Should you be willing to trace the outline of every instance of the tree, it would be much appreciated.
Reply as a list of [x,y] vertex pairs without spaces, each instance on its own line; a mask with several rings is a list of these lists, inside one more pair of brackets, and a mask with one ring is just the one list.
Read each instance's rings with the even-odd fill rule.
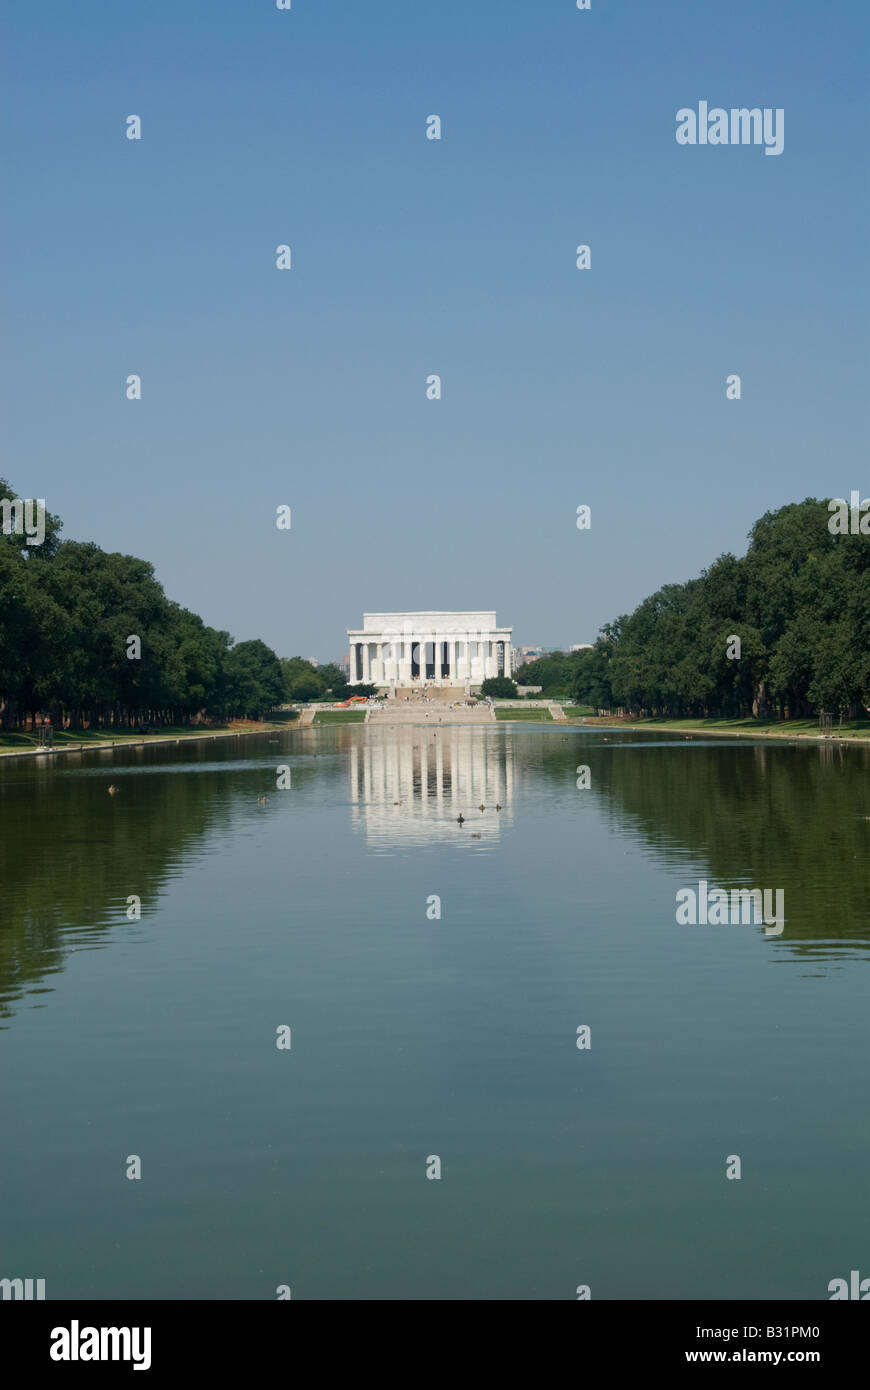
[[531,662],[521,665],[515,674],[515,678],[518,684],[538,685],[542,687],[542,693],[546,696],[564,697],[569,695],[573,687],[583,652],[566,652],[553,651]]
[[[40,714],[48,714],[56,725],[103,727],[134,725],[138,722],[184,723],[199,715],[255,714],[281,701],[283,678],[275,653],[259,640],[234,646],[228,633],[210,628],[197,615],[168,600],[148,561],[103,550],[94,544],[60,540],[61,522],[53,514],[45,513],[43,545],[29,547],[25,536],[0,531],[0,719],[5,729],[19,727]],[[14,488],[0,479],[0,498],[14,499]]]
[[336,665],[332,663],[328,663],[316,668],[317,672],[323,682],[325,690],[334,692],[336,686],[341,687],[347,684],[347,679],[341,669]]
[[227,680],[227,702],[231,713],[248,717],[255,717],[281,703],[284,693],[284,677],[278,657],[265,643],[258,639],[240,643],[230,649],[226,660]]
[[482,696],[496,698],[516,698],[518,693],[516,684],[509,678],[501,676],[487,678],[482,682],[480,690]]
[[310,662],[297,656],[289,658],[282,658],[280,663],[283,681],[283,697],[286,702],[293,703],[317,698],[325,693],[326,683],[320,670]]
[[333,687],[331,694],[336,703],[344,701],[355,695],[366,697],[371,697],[377,693],[378,687],[372,684],[357,683],[353,685],[344,684]]
[[[574,698],[601,707],[621,706],[634,712],[682,716],[765,714],[769,700],[774,700],[781,715],[811,714],[821,706],[831,712],[860,709],[870,692],[870,551],[863,535],[831,535],[827,504],[810,498],[766,514],[751,528],[746,556],[721,555],[699,578],[663,587],[603,631],[592,653],[584,653],[574,681]],[[740,638],[739,657],[735,657],[735,636]]]
[[590,704],[595,709],[610,709],[614,703],[610,681],[610,662],[612,654],[613,642],[601,635],[591,649],[583,652],[577,667],[572,694],[575,704]]

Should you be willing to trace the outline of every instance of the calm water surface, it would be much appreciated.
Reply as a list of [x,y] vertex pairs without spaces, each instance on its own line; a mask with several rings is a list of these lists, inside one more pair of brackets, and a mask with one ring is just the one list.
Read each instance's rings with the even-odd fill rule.
[[[863,749],[623,735],[548,726],[396,729],[356,725],[195,744],[0,763],[2,902],[0,930],[0,1277],[45,1277],[47,1298],[274,1299],[281,1283],[298,1299],[572,1299],[581,1282],[598,1298],[827,1298],[830,1279],[870,1269],[868,975],[869,756]],[[779,938],[756,926],[677,926],[674,894],[704,879],[712,886],[784,889],[786,924]],[[727,1156],[741,1156],[741,1181],[725,1180]],[[142,1180],[126,1179],[126,1158],[141,1156]],[[441,1157],[441,1181],[426,1180],[428,1156]],[[591,1050],[576,1049],[577,1026],[591,1027]],[[141,921],[127,920],[127,897],[141,897]],[[292,1028],[292,1049],[275,1048],[280,1025]],[[277,766],[289,766],[292,786],[276,790]],[[441,897],[441,919],[426,916],[431,894]],[[592,787],[575,785],[585,763]]]

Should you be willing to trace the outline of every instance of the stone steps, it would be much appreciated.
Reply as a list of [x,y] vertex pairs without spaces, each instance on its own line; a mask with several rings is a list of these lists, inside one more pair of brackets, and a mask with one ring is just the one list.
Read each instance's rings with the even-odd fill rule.
[[430,704],[407,704],[390,702],[386,708],[377,709],[371,708],[367,713],[366,724],[397,725],[419,725],[439,727],[451,725],[490,724],[495,716],[487,705],[473,709],[467,708],[455,708],[451,710],[441,702]]
[[[426,690],[427,697],[432,700],[451,702],[465,698],[464,687],[431,687]],[[420,687],[399,687],[395,697],[400,703],[406,697],[410,697],[419,703]]]

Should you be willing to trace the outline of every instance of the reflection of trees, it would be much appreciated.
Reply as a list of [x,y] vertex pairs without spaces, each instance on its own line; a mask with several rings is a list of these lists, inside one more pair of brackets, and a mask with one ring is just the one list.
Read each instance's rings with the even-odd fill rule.
[[[552,781],[555,797],[568,788],[572,797],[592,797],[617,829],[634,831],[691,885],[695,869],[717,886],[785,887],[787,924],[784,936],[769,942],[809,949],[869,942],[866,851],[870,834],[870,790],[867,751],[833,744],[797,747],[780,744],[747,747],[725,741],[714,747],[653,741],[648,734],[618,735],[606,745],[598,735],[499,730],[495,737],[487,731],[487,758],[505,771],[503,740],[510,739],[513,788]],[[0,912],[0,1017],[9,1016],[13,1002],[63,968],[68,950],[104,943],[108,927],[125,924],[128,893],[142,897],[143,917],[152,911],[176,865],[217,830],[226,830],[240,807],[264,790],[274,774],[269,762],[234,766],[240,756],[262,758],[267,746],[259,739],[190,744],[182,749],[117,750],[100,763],[98,755],[6,763],[0,770],[2,908]],[[286,733],[268,755],[291,761],[297,791],[310,779],[332,784],[330,794],[347,797],[350,748],[363,748],[371,732],[356,725]],[[455,774],[445,738],[440,784],[434,751],[427,762],[427,800],[437,809],[439,784],[447,807]],[[421,799],[419,748],[411,761],[413,792],[401,810],[407,826],[409,810]],[[583,762],[592,768],[592,791],[575,791],[576,767]],[[122,789],[116,798],[105,793],[112,780]],[[140,777],[126,774],[135,767],[150,770]]]
[[718,746],[650,746],[650,735],[619,735],[605,746],[597,737],[579,740],[569,750],[563,741],[541,742],[544,773],[566,781],[580,762],[591,766],[593,795],[620,827],[628,826],[676,866],[685,867],[687,855],[700,862],[711,883],[726,886],[786,887],[786,928],[783,943],[870,943],[866,857],[870,832],[870,793],[867,751],[833,744],[794,746],[785,743],[745,746],[723,740]]
[[[0,869],[3,897],[0,919],[0,1018],[10,1016],[12,1002],[64,967],[68,951],[107,942],[106,930],[114,925],[134,926],[126,917],[128,894],[141,896],[143,918],[153,909],[174,867],[210,833],[228,826],[234,813],[235,793],[252,799],[263,790],[266,774],[274,782],[272,767],[203,767],[196,772],[197,764],[232,763],[244,748],[244,756],[262,756],[266,746],[261,738],[194,743],[178,749],[115,750],[114,755],[64,755],[61,761],[9,761],[0,770]],[[281,736],[281,749],[305,747],[297,733]],[[312,773],[304,768],[293,774],[297,785]],[[114,781],[120,794],[110,798],[106,789]],[[129,768],[149,769],[143,776],[130,776]]]

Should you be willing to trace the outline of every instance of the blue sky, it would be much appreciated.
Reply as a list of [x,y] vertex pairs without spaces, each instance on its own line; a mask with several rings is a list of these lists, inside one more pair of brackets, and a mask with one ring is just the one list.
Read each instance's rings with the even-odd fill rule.
[[[572,0],[296,1],[288,13],[266,0],[34,3],[3,4],[6,343],[3,357],[4,475],[64,517],[66,535],[151,559],[168,594],[240,639],[261,636],[282,654],[337,658],[364,610],[494,608],[519,643],[580,643],[663,583],[688,579],[725,550],[743,551],[748,526],[766,510],[803,497],[867,493],[867,196],[869,8],[865,3],[749,0],[717,4],[600,0],[578,13]],[[785,109],[785,151],[770,158],[758,147],[678,147],[675,113],[699,103]],[[743,400],[725,401],[727,374],[741,374]],[[142,375],[143,400],[125,400],[127,374]],[[592,505],[592,530],[575,529],[577,504]],[[275,269],[275,248],[290,243],[293,270]],[[129,113],[143,118],[141,142],[124,138]],[[592,270],[575,269],[577,244],[592,246]],[[443,400],[426,400],[428,374],[442,376]],[[278,505],[292,506],[292,531],[275,529]],[[444,122],[441,142],[424,138],[431,112]]]

